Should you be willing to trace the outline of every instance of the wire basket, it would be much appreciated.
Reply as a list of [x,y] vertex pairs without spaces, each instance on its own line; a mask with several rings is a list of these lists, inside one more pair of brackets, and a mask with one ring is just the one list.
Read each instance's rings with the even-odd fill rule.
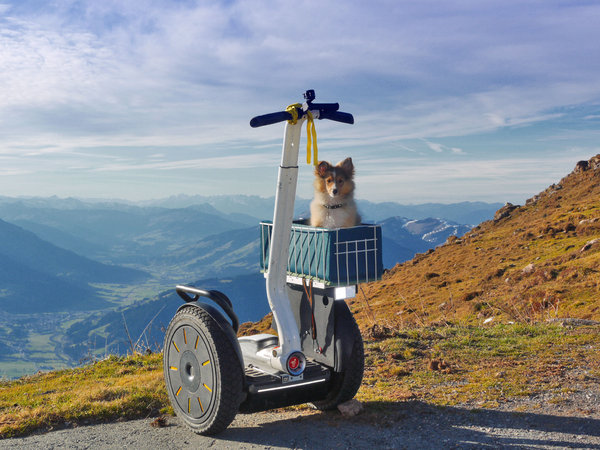
[[[304,278],[323,283],[328,286],[347,286],[380,280],[383,272],[381,227],[377,225],[361,225],[349,228],[329,229],[309,226],[297,220],[292,226],[288,262],[288,275]],[[262,273],[268,271],[268,265],[272,226],[272,221],[262,221],[261,226],[261,247],[260,264]]]

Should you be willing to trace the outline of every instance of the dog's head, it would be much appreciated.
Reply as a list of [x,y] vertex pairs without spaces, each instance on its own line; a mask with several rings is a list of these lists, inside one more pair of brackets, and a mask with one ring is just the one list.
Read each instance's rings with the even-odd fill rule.
[[354,186],[353,178],[354,174],[354,167],[351,158],[346,158],[335,166],[326,161],[321,161],[315,170],[316,179],[315,180],[315,188],[320,192],[326,193],[333,198],[346,196],[354,191]]

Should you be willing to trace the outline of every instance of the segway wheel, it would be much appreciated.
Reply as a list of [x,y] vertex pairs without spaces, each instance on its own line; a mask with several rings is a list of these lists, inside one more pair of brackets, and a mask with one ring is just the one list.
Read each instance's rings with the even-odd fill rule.
[[183,423],[196,433],[208,435],[219,433],[229,426],[237,413],[242,398],[243,380],[243,369],[230,339],[215,320],[203,309],[196,307],[188,307],[179,311],[172,319],[166,333],[163,351],[163,368],[167,391],[174,411]]
[[361,385],[364,372],[364,349],[363,342],[359,327],[353,317],[349,313],[348,319],[352,326],[352,337],[353,343],[352,352],[345,362],[343,372],[332,372],[331,388],[325,399],[311,403],[312,407],[318,410],[327,410],[334,409],[340,404],[350,400],[356,395]]

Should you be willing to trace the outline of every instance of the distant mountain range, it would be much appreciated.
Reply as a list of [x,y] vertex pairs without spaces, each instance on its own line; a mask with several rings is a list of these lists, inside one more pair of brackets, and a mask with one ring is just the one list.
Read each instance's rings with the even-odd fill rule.
[[172,252],[192,246],[208,236],[216,233],[241,229],[257,223],[257,219],[240,214],[232,215],[220,212],[209,205],[198,205],[180,209],[170,209],[154,207],[141,207],[117,203],[91,204],[75,200],[54,200],[50,202],[52,207],[39,205],[39,200],[14,200],[1,199],[0,204],[0,218],[15,224],[36,234],[41,238],[56,245],[92,259],[107,263],[126,265],[151,271],[165,271],[164,260],[172,260]]
[[[91,259],[109,264],[122,265],[177,279],[218,276],[221,271],[240,273],[254,270],[258,231],[254,231],[259,221],[272,215],[273,199],[242,195],[217,197],[180,196],[155,202],[151,205],[141,206],[115,202],[93,202],[74,199],[20,199],[0,197],[0,218],[32,232],[45,241]],[[467,203],[451,205],[432,204],[407,206],[393,203],[376,204],[364,201],[359,204],[365,219],[384,224],[384,238],[391,241],[385,253],[386,265],[390,266],[410,258],[415,254],[442,243],[445,239],[423,235],[434,231],[444,238],[449,234],[463,234],[467,228],[456,228],[461,224],[475,224],[492,216],[501,204]],[[298,199],[296,211],[308,211],[309,200]],[[396,235],[396,229],[408,223],[404,232]],[[430,228],[422,233],[419,229],[427,223]],[[298,212],[296,216],[307,216],[306,212]]]
[[[9,219],[2,215],[5,205],[10,205],[17,201],[24,205],[36,208],[67,209],[77,210],[88,209],[126,209],[131,207],[144,209],[149,208],[183,209],[195,206],[202,206],[202,210],[207,213],[212,212],[206,206],[211,206],[213,211],[217,211],[231,220],[252,225],[256,220],[271,219],[273,215],[274,197],[264,197],[249,195],[206,196],[181,194],[162,199],[143,201],[134,203],[121,200],[82,200],[70,198],[64,199],[55,197],[18,199],[0,196],[0,218]],[[391,202],[376,203],[359,199],[357,203],[364,219],[369,222],[378,222],[393,216],[408,217],[412,219],[441,218],[463,224],[476,225],[490,218],[496,210],[502,207],[503,203],[463,202],[450,204],[434,203],[407,205]],[[299,217],[308,217],[310,199],[297,198],[295,202],[295,215]]]
[[45,312],[71,310],[75,311],[105,308],[111,305],[100,297],[90,283],[131,283],[149,278],[148,274],[139,270],[103,264],[78,255],[70,251],[60,248],[41,239],[34,234],[10,223],[0,220],[0,310],[13,313]]
[[384,267],[390,268],[397,264],[413,258],[415,254],[423,252],[442,244],[451,236],[461,236],[473,227],[469,225],[463,225],[442,219],[429,218],[417,220],[408,219],[403,217],[392,217],[380,222],[382,227],[383,245],[383,259]]

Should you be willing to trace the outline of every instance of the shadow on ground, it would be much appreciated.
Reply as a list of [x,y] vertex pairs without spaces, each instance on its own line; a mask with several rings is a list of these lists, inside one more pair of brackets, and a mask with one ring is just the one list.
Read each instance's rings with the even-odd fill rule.
[[303,415],[291,419],[266,422],[256,427],[237,428],[235,424],[218,437],[217,441],[221,440],[267,446],[278,446],[292,448],[313,448],[317,445],[323,448],[450,448],[521,447],[548,448],[600,448],[600,420],[577,417],[567,417],[533,413],[431,406],[418,400],[400,403],[386,402],[369,402],[365,404],[365,412],[353,418],[344,418],[337,411]]

